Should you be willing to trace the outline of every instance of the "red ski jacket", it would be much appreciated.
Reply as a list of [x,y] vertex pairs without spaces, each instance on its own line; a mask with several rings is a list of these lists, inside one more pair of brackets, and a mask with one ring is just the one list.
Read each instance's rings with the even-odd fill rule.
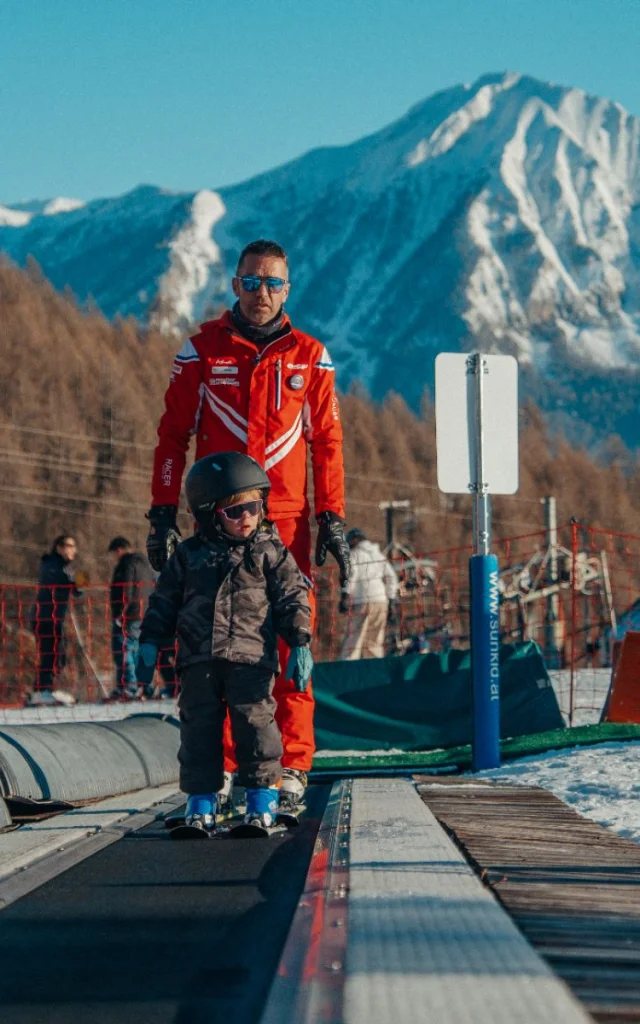
[[253,457],[265,468],[272,485],[269,501],[269,514],[277,519],[297,516],[307,509],[307,444],[311,450],[316,514],[329,510],[344,517],[344,482],[341,421],[334,385],[336,371],[323,343],[293,328],[285,316],[286,333],[260,348],[237,333],[229,311],[219,319],[203,323],[198,334],[187,340],[175,359],[165,399],[165,410],[159,425],[152,484],[152,505],[178,505],[182,478],[190,439],[196,433],[196,460],[217,451],[241,451]]

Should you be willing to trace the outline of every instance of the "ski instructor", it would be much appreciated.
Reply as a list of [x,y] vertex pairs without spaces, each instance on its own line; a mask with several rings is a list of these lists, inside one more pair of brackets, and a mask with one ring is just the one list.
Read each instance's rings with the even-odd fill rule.
[[[290,291],[287,254],[276,242],[260,239],[243,248],[232,283],[236,304],[219,318],[202,324],[198,333],[186,341],[174,360],[155,452],[147,550],[152,567],[160,571],[180,536],[176,523],[181,485],[190,438],[196,434],[196,460],[219,451],[238,451],[254,457],[266,471],[271,483],[268,513],[304,575],[311,576],[311,541],[307,479],[307,447],[311,454],[317,527],[316,564],[322,566],[329,551],[339,564],[341,587],[346,586],[350,571],[349,548],[345,536],[342,435],[333,364],[323,343],[294,328],[283,308]],[[314,702],[310,686],[302,694],[280,674],[275,682],[276,717],[284,742],[282,796],[293,803],[302,801],[315,747],[313,727]],[[226,741],[225,770],[235,769],[232,746]],[[279,663],[286,666],[288,651],[282,643]]]

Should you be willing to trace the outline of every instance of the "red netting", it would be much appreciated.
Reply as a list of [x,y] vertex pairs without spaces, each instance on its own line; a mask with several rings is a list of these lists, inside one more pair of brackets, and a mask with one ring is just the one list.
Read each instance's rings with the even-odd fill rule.
[[[56,592],[65,588],[53,588],[53,599],[38,607],[36,603],[37,586],[30,584],[0,584],[0,706],[23,706],[30,693],[49,688],[65,691],[79,701],[98,701],[110,696],[116,688],[125,689],[124,673],[116,670],[113,654],[113,626],[111,612],[109,583],[83,587],[82,596],[55,600]],[[164,682],[165,688],[176,690],[174,664],[175,654],[173,640],[160,653],[158,682]],[[115,632],[129,631],[130,623],[125,621]]]
[[[559,528],[556,543],[550,545],[544,531],[497,541],[493,546],[501,568],[501,630],[503,642],[533,639],[542,647],[563,712],[574,724],[597,719],[608,684],[613,640],[625,627],[640,629],[640,609],[634,607],[640,596],[640,538],[572,523]],[[49,624],[34,621],[35,584],[0,584],[0,705],[21,705],[50,669],[56,685],[80,700],[96,701],[110,694],[116,685],[109,584],[87,586],[82,597],[70,599],[61,623],[56,624],[56,611],[49,612]],[[411,650],[440,652],[469,645],[469,598],[468,565],[471,547],[433,551],[392,560],[399,582],[398,616],[383,628],[383,653],[400,654]],[[316,572],[317,616],[313,651],[317,660],[336,660],[345,655],[345,643],[361,626],[361,608],[352,606],[346,613],[340,613],[337,568],[332,566]],[[156,681],[166,689],[174,686],[173,643],[168,639]]]

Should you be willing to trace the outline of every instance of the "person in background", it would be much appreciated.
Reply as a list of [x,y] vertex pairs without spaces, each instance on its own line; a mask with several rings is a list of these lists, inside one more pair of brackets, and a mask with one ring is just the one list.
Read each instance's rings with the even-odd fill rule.
[[[154,587],[155,576],[145,556],[133,550],[131,542],[125,536],[116,536],[110,542],[107,550],[115,562],[110,589],[111,635],[111,648],[115,669],[115,686],[111,694],[111,699],[134,699],[138,693],[136,669],[141,623],[149,596]],[[150,697],[153,693],[153,685],[148,685],[144,695]]]
[[[183,346],[175,358],[158,431],[159,442],[155,451],[147,552],[152,566],[159,572],[180,537],[176,523],[182,478],[188,448],[195,435],[196,460],[218,451],[233,451],[251,456],[265,469],[271,483],[269,515],[304,576],[311,577],[311,539],[307,465],[309,455],[313,479],[314,509],[318,530],[314,560],[321,567],[329,552],[338,563],[342,585],[349,576],[349,548],[345,540],[343,442],[338,400],[335,391],[335,367],[324,344],[293,326],[284,309],[291,287],[287,254],[275,241],[260,239],[242,249],[231,285],[237,302],[218,319],[207,321]],[[274,690],[284,750],[282,789],[302,803],[315,747],[313,724],[314,702],[311,685],[301,692],[280,672]],[[229,793],[234,765],[232,737],[226,730],[225,789]],[[287,665],[288,653],[283,640],[280,645],[280,665]]]
[[239,452],[221,452],[197,461],[187,475],[185,488],[188,505],[196,521],[196,534],[178,545],[161,572],[143,620],[137,670],[140,683],[148,684],[153,676],[159,647],[166,637],[177,633],[180,681],[180,787],[188,796],[184,822],[208,830],[215,829],[223,780],[223,730],[227,708],[232,721],[238,764],[238,781],[246,790],[246,821],[272,825],[280,802],[282,742],[275,718],[274,681],[278,666],[277,636],[285,638],[290,651],[284,674],[301,693],[308,687],[312,669],[309,585],[272,523],[266,518],[270,481],[257,461]]
[[355,528],[348,531],[346,536],[351,552],[351,574],[349,582],[340,599],[339,610],[343,613],[350,613],[340,657],[344,660],[355,660],[361,658],[380,658],[384,656],[385,633],[387,625],[394,622],[397,616],[398,579],[393,568],[376,543],[369,541],[362,530]]
[[76,585],[73,563],[77,555],[76,539],[70,534],[61,534],[55,539],[49,552],[44,554],[40,562],[39,581],[35,604],[31,614],[31,625],[36,639],[37,655],[37,669],[35,687],[28,700],[28,705],[54,705],[75,703],[75,698],[67,691],[55,687],[66,663],[64,624],[69,602],[72,596],[79,597],[82,593]]

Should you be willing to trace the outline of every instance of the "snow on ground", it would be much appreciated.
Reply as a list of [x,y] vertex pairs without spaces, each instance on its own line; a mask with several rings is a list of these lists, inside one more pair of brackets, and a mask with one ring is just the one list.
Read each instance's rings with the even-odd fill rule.
[[640,842],[640,742],[610,743],[552,751],[506,763],[503,767],[479,772],[476,777],[492,779],[525,786],[537,785],[553,793],[579,813],[624,836]]

